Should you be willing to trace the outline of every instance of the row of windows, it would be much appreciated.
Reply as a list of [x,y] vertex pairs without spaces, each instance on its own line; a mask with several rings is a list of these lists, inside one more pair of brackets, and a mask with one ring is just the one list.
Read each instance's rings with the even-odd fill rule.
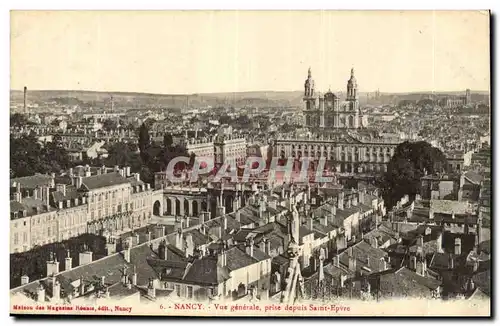
[[[362,148],[358,147],[342,146],[336,147],[332,146],[318,145],[296,145],[292,144],[290,149],[302,149],[321,150],[330,149],[330,151],[333,151],[337,149],[340,149],[340,151],[352,151],[353,148],[356,152],[361,150]],[[384,147],[379,148],[375,147],[366,147],[368,148],[364,148],[366,152],[375,153],[375,152],[384,153],[393,153],[395,149]],[[288,146],[286,145],[281,145],[281,150],[285,150]]]
[[[19,233],[14,233],[13,238],[14,245],[17,245],[19,242]],[[23,243],[27,243],[28,241],[28,237],[27,232],[23,232],[22,235],[23,233]]]

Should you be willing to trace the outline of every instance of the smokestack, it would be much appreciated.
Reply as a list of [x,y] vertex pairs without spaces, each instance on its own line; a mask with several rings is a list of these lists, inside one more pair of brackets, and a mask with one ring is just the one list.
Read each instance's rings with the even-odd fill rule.
[[24,103],[23,105],[24,113],[28,113],[27,110],[27,88],[25,85],[24,90]]
[[454,251],[455,255],[461,255],[461,238],[455,238],[455,244]]

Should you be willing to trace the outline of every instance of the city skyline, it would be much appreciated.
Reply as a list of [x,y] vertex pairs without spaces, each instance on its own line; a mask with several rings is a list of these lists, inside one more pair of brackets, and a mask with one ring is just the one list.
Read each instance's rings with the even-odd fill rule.
[[[67,90],[164,94],[226,93],[258,91],[300,91],[310,66],[318,92],[325,92],[329,89],[344,92],[350,69],[354,67],[361,92],[381,91],[390,93],[463,91],[467,89],[489,91],[489,16],[477,11],[461,12],[418,11],[414,12],[306,11],[279,11],[255,12],[251,11],[137,12],[19,12],[11,13],[11,89],[22,89],[25,85],[31,90]],[[43,27],[44,31],[32,27],[34,23]]]

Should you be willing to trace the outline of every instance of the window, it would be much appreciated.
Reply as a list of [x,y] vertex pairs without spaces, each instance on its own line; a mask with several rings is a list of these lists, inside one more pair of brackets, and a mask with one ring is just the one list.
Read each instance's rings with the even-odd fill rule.
[[23,243],[26,243],[27,241],[27,234],[25,231],[23,234]]
[[14,245],[17,245],[18,243],[18,233],[14,233]]
[[26,226],[26,221],[24,221],[23,224],[23,226]]
[[191,286],[187,286],[187,297],[188,299],[192,299],[193,297],[193,287]]
[[178,297],[179,295],[180,297],[181,288],[179,284],[176,284],[175,287],[175,291]]
[[51,229],[49,226],[47,229],[47,234],[49,238],[51,235]]
[[17,223],[14,223],[14,227],[17,228],[18,224],[17,226]]

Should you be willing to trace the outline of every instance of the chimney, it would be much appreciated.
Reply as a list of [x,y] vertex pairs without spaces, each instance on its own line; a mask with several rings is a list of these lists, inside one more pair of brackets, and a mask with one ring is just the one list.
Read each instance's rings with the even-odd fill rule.
[[416,270],[417,261],[417,257],[414,255],[413,254],[410,258],[410,267],[411,269],[415,269]]
[[137,284],[137,276],[136,267],[134,264],[134,271],[132,275],[132,283],[135,287]]
[[339,255],[337,255],[333,257],[333,264],[335,267],[339,267]]
[[364,204],[365,200],[365,189],[361,189],[363,190],[359,190],[358,193],[359,199],[359,203],[360,203]]
[[332,204],[331,207],[331,215],[335,216],[336,214],[336,208],[335,204]]
[[420,236],[417,236],[417,247],[422,249],[424,245],[424,239],[422,235],[418,235]]
[[47,262],[47,276],[49,276],[54,275],[59,273],[59,263],[52,253],[51,252],[51,257]]
[[24,275],[22,276],[21,277],[21,285],[24,285],[29,283],[29,276],[25,275]]
[[127,166],[123,169],[125,169],[125,175],[126,177],[130,177],[131,175],[131,170],[130,166]]
[[338,198],[338,209],[343,210],[344,210],[344,206],[343,193],[341,193]]
[[69,176],[73,181],[73,176],[74,176],[73,172],[73,168],[70,168],[69,171],[68,176],[69,174]]
[[274,197],[273,199],[269,201],[269,206],[274,209],[277,209],[277,201]]
[[220,250],[222,251],[217,255],[217,264],[221,267],[225,267],[227,262],[226,259],[226,252],[224,250]]
[[184,240],[183,238],[182,229],[179,228],[177,232],[175,242],[175,246],[182,251],[184,248],[183,244]]
[[72,258],[70,256],[70,252],[71,251],[67,250],[67,257],[65,259],[65,271],[68,271],[72,269],[73,268],[72,263]]
[[312,262],[311,266],[312,272],[316,272],[318,268],[318,259],[314,254],[312,257]]
[[269,239],[265,239],[265,253],[270,256],[271,254],[271,241]]
[[88,250],[81,253],[79,253],[79,264],[80,266],[91,263],[93,258],[93,252]]
[[150,279],[149,282],[147,290],[147,293],[149,297],[154,298],[156,297],[156,288],[155,290],[153,279]]
[[27,110],[27,88],[28,87],[24,86],[23,103],[23,109],[25,114],[28,113]]
[[46,298],[45,297],[45,288],[41,285],[43,284],[39,284],[38,288],[37,289],[37,300],[35,301],[42,303],[40,302],[45,302]]
[[345,283],[347,279],[347,275],[343,274],[341,274],[339,275],[340,281],[340,287],[343,288],[345,287]]
[[418,275],[426,277],[426,264],[425,259],[422,259],[417,261],[416,272]]
[[253,257],[254,256],[253,252],[254,248],[254,242],[253,238],[249,238],[246,245],[246,252],[249,256]]
[[167,260],[167,249],[165,241],[164,240],[159,244],[158,249],[158,255],[160,259]]
[[150,244],[151,242],[152,237],[151,236],[151,231],[148,231],[147,236],[147,243]]
[[349,270],[353,271],[354,273],[356,270],[356,258],[352,256],[352,247],[350,247],[349,253],[349,257],[348,264]]
[[85,293],[85,286],[83,280],[83,278],[80,278],[79,291],[79,292],[82,297]]
[[326,226],[328,225],[328,216],[326,215],[322,215],[324,216],[320,217],[320,221],[321,225]]
[[436,240],[436,249],[438,253],[443,253],[442,244],[443,231],[441,229],[438,233],[438,236]]
[[454,269],[454,261],[453,256],[450,252],[449,257],[448,269]]
[[119,167],[120,166],[116,165],[114,167],[114,172],[119,172]]
[[88,171],[85,171],[85,177],[90,177],[92,175],[90,170],[86,170]]
[[431,207],[429,210],[429,219],[432,219],[430,220],[434,219],[434,211]]
[[56,301],[58,301],[60,299],[61,287],[60,282],[56,279],[54,278],[52,286],[52,298]]
[[455,237],[455,242],[454,251],[455,255],[461,255],[461,238],[457,237],[456,239]]
[[126,242],[126,247],[123,251],[123,254],[124,258],[127,263],[130,263],[130,250],[131,244],[128,242]]
[[241,213],[238,209],[238,211],[236,211],[235,216],[236,221],[240,223],[241,223]]
[[310,230],[314,230],[314,220],[313,216],[311,216],[307,218],[307,228]]
[[76,176],[75,179],[75,186],[77,189],[81,187],[83,183],[83,177],[79,176]]
[[267,239],[262,239],[262,240],[259,244],[259,250],[262,250],[260,251],[265,252],[266,248],[264,247],[266,247],[265,240]]
[[191,234],[187,234],[186,237],[186,241],[185,256],[186,258],[194,255],[194,244],[193,239]]
[[140,181],[140,174],[138,173],[136,173],[135,176],[136,181]]
[[116,251],[116,243],[114,239],[113,238],[110,238],[106,239],[106,251],[107,255],[111,255],[115,253]]

